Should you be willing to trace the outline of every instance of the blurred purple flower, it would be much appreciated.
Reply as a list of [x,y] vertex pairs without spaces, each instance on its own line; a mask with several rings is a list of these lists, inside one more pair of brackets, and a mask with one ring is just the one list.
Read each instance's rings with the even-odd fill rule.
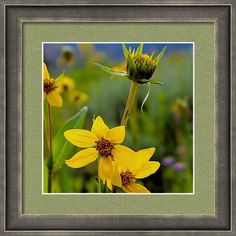
[[162,162],[163,165],[166,166],[171,166],[174,162],[175,161],[174,157],[168,156],[169,157],[165,157]]
[[177,171],[181,171],[185,169],[186,168],[186,164],[184,163],[178,162],[173,165],[173,170]]

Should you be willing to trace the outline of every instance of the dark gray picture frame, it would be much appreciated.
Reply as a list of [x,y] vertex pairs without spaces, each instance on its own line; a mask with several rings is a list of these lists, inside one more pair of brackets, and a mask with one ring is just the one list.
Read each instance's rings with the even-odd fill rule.
[[[184,1],[178,0],[169,1],[151,0],[147,1],[119,0],[113,3],[105,0],[97,1],[80,1],[68,0],[65,5],[64,0],[48,1],[34,0],[30,1],[24,0],[0,0],[0,15],[1,19],[0,32],[0,104],[1,114],[0,131],[1,135],[0,184],[1,193],[0,198],[1,225],[0,235],[72,235],[76,234],[85,235],[89,234],[108,235],[112,234],[119,235],[227,235],[236,235],[236,191],[235,181],[236,175],[235,144],[235,124],[234,120],[236,113],[236,100],[235,87],[236,83],[235,72],[236,43],[233,39],[236,35],[236,2],[232,0],[224,0],[220,1],[214,0],[200,1],[188,0]],[[160,21],[177,22],[215,22],[215,108],[216,112],[215,121],[216,132],[215,161],[215,171],[216,175],[215,186],[215,215],[91,215],[28,215],[22,213],[22,168],[21,164],[22,156],[21,150],[22,146],[22,128],[21,123],[22,115],[22,93],[20,83],[22,76],[22,48],[21,44],[22,34],[22,21],[38,21],[42,22],[57,21],[81,21],[85,22],[102,21],[120,21],[125,22],[134,21],[156,22]]]

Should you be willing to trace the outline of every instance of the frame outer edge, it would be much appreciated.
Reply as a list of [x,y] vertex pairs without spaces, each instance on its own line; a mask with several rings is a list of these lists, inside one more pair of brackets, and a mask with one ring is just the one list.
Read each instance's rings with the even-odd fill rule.
[[[231,167],[235,168],[236,162],[234,157],[233,159],[233,155],[236,150],[235,146],[235,133],[236,127],[233,123],[233,119],[236,115],[236,107],[232,105],[236,103],[235,88],[236,84],[235,77],[235,68],[233,65],[231,69],[232,76],[231,79],[231,110],[231,132],[232,150],[231,148],[232,165]],[[1,55],[0,56],[0,69],[1,67],[3,72],[5,67],[4,62],[4,27],[0,27],[0,37],[1,41],[0,48]],[[0,86],[3,91],[0,95],[0,110],[5,114],[4,109],[5,111],[5,101],[4,80],[4,76],[1,72],[0,77]],[[235,219],[235,206],[236,202],[234,198],[236,194],[235,192],[235,188],[232,188],[232,193],[231,197],[233,205],[231,206],[233,215],[233,219]],[[235,62],[235,58],[236,44],[232,42],[231,54],[231,60],[232,58],[231,65],[232,65],[232,62]],[[4,172],[5,171],[0,171],[0,186],[2,190],[5,186],[4,179]],[[225,235],[234,235],[235,231],[235,224],[233,221],[233,227],[231,232],[225,232]],[[0,131],[3,136],[5,131],[4,126],[4,122],[0,122]],[[173,233],[163,232],[163,235],[183,235],[182,233],[174,232]],[[235,36],[236,27],[235,24],[232,24],[232,18],[231,20],[231,24],[233,36]],[[4,152],[4,137],[0,142],[1,147]],[[2,213],[3,209],[2,209],[4,201],[1,197],[0,201],[1,201],[0,210]],[[236,176],[234,171],[232,172],[232,179],[234,184]],[[235,6],[234,4],[232,17],[235,21]],[[2,226],[4,225],[3,218],[1,218],[1,231],[3,230]],[[0,8],[0,12],[3,13],[4,8],[1,3]],[[195,233],[189,233],[186,235],[195,235]],[[4,161],[1,156],[0,164]],[[4,165],[1,165],[0,170],[2,170]],[[89,235],[92,235],[96,232],[92,233],[90,231]],[[212,235],[209,231],[206,235]],[[47,235],[54,235],[54,233],[50,233]],[[16,217],[19,213],[21,212],[16,212]],[[149,235],[154,235],[151,231]],[[218,235],[218,233],[213,233],[214,235]],[[82,235],[86,235],[85,231]],[[219,235],[223,235],[223,232],[219,234]],[[56,236],[60,233],[55,233]],[[131,233],[129,235],[136,235]],[[3,157],[5,155],[3,152]],[[36,235],[35,233],[31,235]],[[15,235],[14,233],[11,235]],[[104,235],[103,233],[100,235]],[[1,24],[2,26],[2,21]]]
[[235,42],[236,34],[236,2],[233,3],[231,14],[232,12],[231,21],[231,64],[230,62],[231,70],[231,125],[231,177],[231,197],[230,195],[231,201],[231,231],[233,235],[236,235],[236,121],[236,88],[236,66],[235,68],[236,62],[236,40]]
[[4,5],[0,4],[0,35],[0,88],[0,114],[3,114],[0,118],[1,119],[0,126],[0,136],[1,134],[0,143],[0,152],[1,150],[0,159],[0,188],[3,192],[2,196],[0,198],[0,211],[1,215],[0,220],[0,232],[4,231],[5,225],[5,215],[4,217],[5,211],[5,180],[5,170],[4,165],[5,165],[4,161],[5,153],[5,53],[5,44],[4,39],[5,35],[4,14]]
[[[21,215],[19,208],[22,205],[19,202],[21,196],[18,195],[19,191],[19,189],[15,188],[16,189],[10,188],[9,189],[9,190],[12,196],[18,196],[18,197],[14,199],[17,201],[17,204],[11,204],[7,206],[8,211],[10,211],[8,228],[22,229],[24,223],[26,223],[26,218],[22,218]],[[17,29],[17,36],[18,40],[20,39],[19,28],[19,19],[18,21],[16,20],[19,15],[18,11],[17,13],[17,8],[13,8],[11,13],[12,14],[17,17],[16,18],[11,18],[11,15],[7,15],[7,26],[10,28],[16,27]],[[19,69],[19,63],[20,61],[18,57],[18,60],[16,64],[15,63],[15,68],[9,68],[7,64],[7,74],[9,73],[10,69],[11,69],[11,76],[15,76],[20,79],[21,75]],[[12,120],[13,127],[15,131],[16,137],[15,135],[11,136],[12,140],[16,140],[15,139],[19,134],[20,136],[20,127]],[[14,93],[14,97],[10,96],[14,101],[12,104],[17,112],[18,115],[20,111],[19,101],[17,101],[17,98]],[[19,49],[17,44],[14,40],[12,45],[11,43],[11,47],[7,54],[11,55],[10,51],[16,51],[18,56],[19,55],[20,47]],[[15,159],[15,155],[20,154],[20,146],[18,145],[15,150],[9,150],[13,155],[10,157]],[[11,84],[11,89],[13,89],[18,92],[20,92],[20,85],[18,80],[17,82],[12,85]],[[7,42],[8,40],[12,43],[12,39],[16,37],[16,35],[10,31],[11,32],[6,34],[8,35]],[[14,179],[14,180],[18,182],[17,187],[21,184],[17,178],[11,175],[8,176]],[[17,168],[20,172],[21,175],[22,171],[21,173],[21,167],[19,162],[16,163],[18,163]],[[221,217],[221,221],[222,222],[218,221],[222,228],[224,222]],[[10,173],[10,169],[8,169],[8,173]],[[12,109],[10,108],[10,113]],[[13,118],[9,117],[11,121],[11,119]],[[52,220],[53,218],[56,220],[53,216]],[[27,219],[30,220],[30,218]]]

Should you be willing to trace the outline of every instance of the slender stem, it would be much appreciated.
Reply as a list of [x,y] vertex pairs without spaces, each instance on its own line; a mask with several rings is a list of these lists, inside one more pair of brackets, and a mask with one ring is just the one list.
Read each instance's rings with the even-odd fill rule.
[[52,173],[53,168],[52,165],[53,161],[52,144],[52,124],[51,107],[49,103],[48,104],[48,130],[49,146],[49,152],[50,164],[48,170],[48,192],[51,193],[52,191],[52,179],[53,171]]
[[[98,181],[97,192],[99,193],[103,192],[101,190],[101,180],[98,174]],[[97,169],[99,169],[99,163],[100,159],[98,156],[97,161]]]
[[47,122],[45,118],[45,115],[44,118],[44,158],[46,158],[49,154],[49,142],[47,134]]
[[51,128],[52,124],[51,126],[52,122],[51,109],[51,107],[49,103],[48,104],[48,129],[49,145],[49,151],[51,158],[52,156],[52,126]]
[[51,193],[52,191],[52,169],[50,169],[52,168],[48,169],[48,193]]
[[135,99],[132,110],[132,116],[130,118],[130,123],[131,133],[133,144],[133,148],[136,149],[138,148],[139,144],[139,133],[140,135],[139,131],[138,112],[137,99]]
[[98,192],[101,193],[102,192],[101,189],[101,181],[99,176],[98,179]]
[[128,97],[127,100],[125,109],[123,115],[121,123],[121,125],[126,126],[132,109],[134,102],[138,87],[138,83],[137,83],[133,81],[132,80],[131,84]]

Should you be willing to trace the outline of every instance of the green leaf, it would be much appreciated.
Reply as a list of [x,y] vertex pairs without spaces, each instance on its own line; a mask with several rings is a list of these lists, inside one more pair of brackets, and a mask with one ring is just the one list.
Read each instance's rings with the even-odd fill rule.
[[60,83],[64,78],[65,76],[64,72],[60,74],[56,79],[56,81]]
[[142,42],[137,49],[136,52],[138,54],[142,54],[143,46]]
[[156,81],[159,79],[155,79],[155,80],[154,82],[154,77],[150,79],[140,79],[139,81],[143,83],[149,83],[150,82],[152,84],[164,85],[164,83],[160,81]]
[[44,175],[44,184],[43,189],[44,187],[44,193],[47,193],[48,191],[48,171],[47,164],[48,163],[44,162],[44,171],[43,169]]
[[164,83],[159,81],[150,81],[151,85],[152,84],[164,85]]
[[155,50],[154,50],[151,55],[150,58],[152,59],[155,53]]
[[110,79],[112,80],[115,79],[121,79],[121,80],[128,77],[122,76],[111,75]]
[[53,165],[52,160],[52,156],[49,156],[48,160],[47,158],[47,168],[50,169],[51,169]]
[[122,43],[123,53],[126,59],[128,57],[129,53],[124,43],[123,45]]
[[114,191],[117,193],[125,193],[125,191],[123,189],[116,187],[115,186]]
[[130,56],[131,55],[128,55],[127,62],[128,66],[129,64],[130,69],[132,72],[132,74],[135,74],[137,71],[136,65],[133,60]]
[[117,76],[126,77],[127,75],[127,73],[123,71],[112,71],[112,69],[103,65],[98,63],[94,63],[94,64],[102,69],[106,72],[113,75]]
[[73,192],[74,189],[73,188],[74,181],[70,180],[72,179],[71,172],[70,173],[69,168],[61,168],[60,173],[58,175],[58,179],[61,191],[61,192],[65,193],[69,193]]
[[74,147],[74,145],[73,145],[65,139],[64,134],[65,131],[71,129],[78,129],[83,127],[86,115],[87,115],[88,108],[87,107],[83,107],[79,112],[74,115],[74,116],[67,120],[58,132],[53,140],[53,161],[54,159],[53,170],[54,172],[59,170],[64,162],[65,159],[71,157],[69,156],[73,153]]
[[143,107],[149,96],[151,90],[151,86],[150,83],[147,83],[147,90],[148,90],[146,95],[142,103],[141,107],[141,111],[143,114]]
[[155,60],[156,61],[156,65],[157,65],[164,54],[167,48],[166,46],[165,46],[158,55]]

